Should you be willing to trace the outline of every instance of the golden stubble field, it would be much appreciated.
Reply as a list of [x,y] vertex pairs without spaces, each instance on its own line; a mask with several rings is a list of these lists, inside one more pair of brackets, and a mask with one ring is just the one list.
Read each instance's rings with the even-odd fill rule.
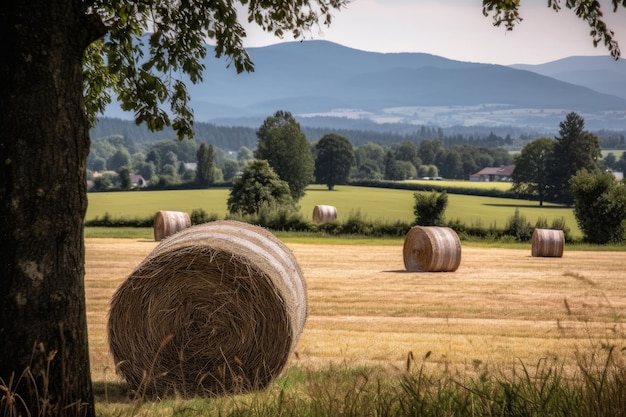
[[[603,344],[626,345],[626,252],[569,251],[566,246],[563,258],[538,258],[530,256],[530,243],[528,250],[468,247],[463,247],[460,268],[453,273],[418,273],[405,271],[402,256],[402,246],[288,244],[303,270],[308,286],[309,316],[296,351],[289,363],[309,367],[378,365],[392,370],[403,369],[409,354],[416,358],[428,357],[428,363],[435,366],[471,369],[480,365],[503,367],[518,365],[534,366],[541,360],[574,361],[576,352],[592,351]],[[156,242],[125,239],[86,239],[86,291],[92,376],[95,381],[116,381],[113,362],[108,350],[106,326],[109,303],[115,289],[155,246]]]

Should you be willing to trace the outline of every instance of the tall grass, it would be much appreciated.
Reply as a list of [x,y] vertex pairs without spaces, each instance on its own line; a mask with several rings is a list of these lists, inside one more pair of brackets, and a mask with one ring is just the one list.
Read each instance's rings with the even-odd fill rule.
[[509,369],[493,368],[486,364],[475,363],[465,370],[451,369],[444,365],[429,362],[429,353],[417,360],[409,351],[406,368],[392,374],[380,367],[359,367],[333,366],[322,369],[312,369],[295,366],[290,368],[265,391],[241,395],[208,399],[165,399],[157,403],[128,400],[120,397],[100,398],[97,409],[101,417],[113,417],[139,415],[162,416],[191,416],[270,417],[280,416],[319,417],[351,416],[355,417],[454,416],[520,416],[617,417],[626,416],[626,370],[622,353],[615,346],[588,353],[571,369],[556,358],[540,358],[534,365],[520,364]]
[[[225,397],[188,399],[169,398],[149,402],[143,398],[126,396],[124,384],[96,384],[95,389],[97,414],[102,417],[147,416],[192,416],[273,417],[279,416],[320,417],[349,416],[357,417],[452,416],[521,416],[616,417],[626,416],[626,366],[623,353],[626,347],[595,344],[595,349],[578,355],[577,363],[571,369],[557,358],[540,358],[534,365],[520,364],[509,369],[493,369],[487,364],[476,363],[463,370],[451,369],[444,365],[428,362],[429,352],[417,361],[411,351],[407,356],[406,369],[392,374],[380,367],[359,367],[333,366],[323,369],[312,369],[295,366],[290,368],[265,391]],[[17,416],[27,402],[13,392],[13,382],[0,381],[0,410],[3,416]],[[71,408],[64,411],[54,408],[54,403],[43,391],[35,401],[40,405],[33,408],[37,416],[80,415],[81,411]],[[22,377],[29,381],[33,378],[26,369]]]

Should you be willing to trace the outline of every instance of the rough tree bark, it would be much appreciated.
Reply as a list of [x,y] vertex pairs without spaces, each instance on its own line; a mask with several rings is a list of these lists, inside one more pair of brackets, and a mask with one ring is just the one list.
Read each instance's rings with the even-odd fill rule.
[[21,398],[29,410],[18,409],[24,416],[29,411],[33,415],[95,415],[89,360],[85,306],[83,221],[87,205],[86,188],[86,160],[89,150],[89,131],[83,103],[82,58],[86,46],[102,34],[100,27],[85,14],[80,0],[36,0],[8,2],[0,9],[0,239],[0,377],[2,383]]

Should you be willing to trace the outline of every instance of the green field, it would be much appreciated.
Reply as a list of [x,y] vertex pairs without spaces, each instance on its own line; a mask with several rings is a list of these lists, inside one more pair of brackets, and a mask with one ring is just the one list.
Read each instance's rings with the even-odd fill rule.
[[609,153],[613,153],[618,160],[621,158],[622,154],[626,152],[625,150],[621,149],[604,149],[600,152],[602,153],[602,158],[606,158],[606,157]]
[[[223,218],[227,215],[226,202],[229,192],[227,188],[202,190],[88,193],[89,203],[86,219],[90,220],[108,213],[115,218],[144,218],[152,216],[159,210],[184,211],[190,213],[195,209],[201,208],[206,212]],[[305,196],[300,203],[300,210],[305,218],[311,218],[315,206],[320,204],[336,206],[339,222],[345,221],[351,214],[359,213],[367,220],[386,222],[402,221],[409,223],[413,222],[414,191],[391,189],[345,186],[338,186],[332,191],[328,191],[325,186],[313,185],[308,188]],[[533,224],[539,217],[547,219],[549,224],[556,218],[564,218],[574,237],[581,237],[571,208],[549,204],[539,207],[537,202],[522,200],[449,194],[449,203],[445,216],[447,220],[459,220],[467,225],[503,228],[516,209]],[[467,183],[463,184],[486,184],[485,183]]]
[[474,188],[484,190],[490,190],[507,191],[511,189],[513,183],[507,182],[492,182],[474,181],[470,182],[462,180],[407,180],[403,182],[410,183],[428,185],[434,185],[442,187]]

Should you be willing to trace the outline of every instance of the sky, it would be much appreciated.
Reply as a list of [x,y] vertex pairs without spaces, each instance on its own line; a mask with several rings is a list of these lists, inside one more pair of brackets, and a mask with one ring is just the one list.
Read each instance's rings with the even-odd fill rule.
[[[523,21],[517,25],[513,31],[506,31],[504,27],[493,27],[491,16],[483,17],[481,0],[353,0],[346,9],[335,13],[331,27],[319,27],[306,34],[306,39],[325,40],[360,50],[379,52],[422,52],[462,61],[505,65],[518,64],[541,64],[570,56],[589,55],[610,55],[603,43],[594,48],[587,24],[576,17],[572,11],[564,7],[558,14],[547,7],[547,0],[521,0],[520,12]],[[614,14],[610,0],[600,0],[604,13],[605,20],[614,32],[622,50],[622,57],[626,59],[626,7]],[[293,36],[287,35],[282,40],[266,34],[253,27],[247,27],[248,37],[244,45],[248,47],[264,46],[284,41],[294,41]]]

